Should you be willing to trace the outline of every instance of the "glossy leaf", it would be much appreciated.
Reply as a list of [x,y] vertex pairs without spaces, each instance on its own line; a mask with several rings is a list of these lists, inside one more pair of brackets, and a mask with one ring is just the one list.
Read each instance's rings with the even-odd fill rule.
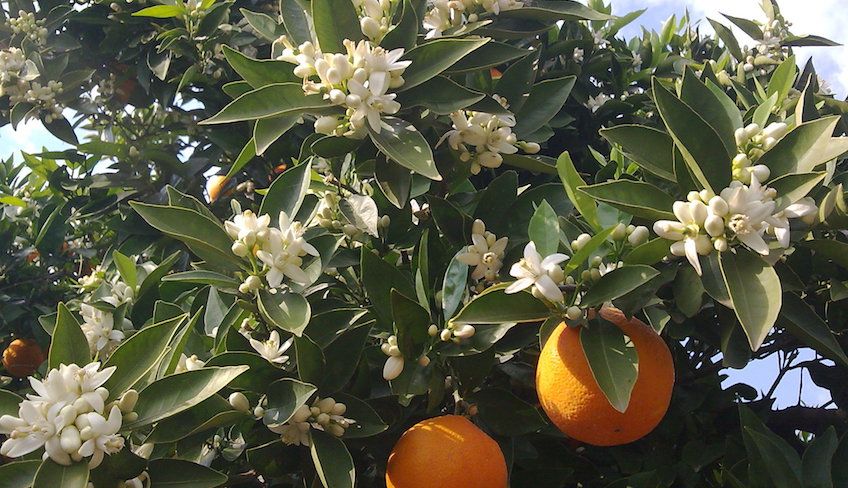
[[512,130],[520,137],[526,137],[548,123],[560,111],[567,100],[576,81],[576,77],[572,76],[545,80],[533,86],[527,99],[516,116],[517,123]]
[[405,83],[398,90],[403,91],[408,90],[425,82],[435,77],[463,58],[487,43],[489,39],[483,38],[481,39],[439,39],[420,45],[406,52],[402,59],[412,61],[411,65],[403,72]]
[[584,193],[597,200],[606,203],[622,210],[634,216],[652,220],[675,220],[674,215],[671,210],[675,199],[654,185],[645,182],[622,179],[579,188],[580,192]]
[[42,461],[34,460],[28,461],[18,461],[0,465],[0,488],[29,488],[32,484],[33,480],[38,469]]
[[240,96],[226,106],[214,116],[201,122],[201,125],[221,124],[258,119],[313,112],[330,107],[330,102],[326,100],[320,95],[305,95],[301,83],[274,83],[251,91]]
[[638,288],[657,276],[659,272],[650,266],[640,265],[625,265],[605,274],[600,280],[593,284],[583,297],[581,301],[581,306],[590,307],[600,306],[605,303],[615,299]]
[[390,159],[407,168],[430,179],[440,181],[442,178],[436,167],[432,151],[429,144],[420,132],[411,124],[402,119],[394,117],[383,117],[379,134],[369,126],[369,132],[371,139],[380,151]]
[[88,463],[83,461],[66,466],[58,464],[48,458],[42,462],[38,469],[32,482],[32,488],[86,488],[88,484],[89,474]]
[[578,188],[586,186],[586,183],[578,173],[570,156],[566,151],[557,159],[557,170],[564,186],[569,199],[577,210],[592,227],[599,231],[598,226],[597,207],[593,199],[579,191]]
[[786,292],[783,296],[783,303],[777,323],[786,328],[790,333],[821,354],[843,365],[848,367],[848,357],[835,336],[826,322],[819,317],[817,313],[795,294]]
[[359,26],[359,19],[352,3],[347,0],[312,0],[311,6],[312,21],[320,50],[326,53],[342,53],[346,52],[343,42],[346,38],[354,42],[364,38]]
[[264,414],[264,420],[267,425],[278,425],[287,422],[297,410],[308,401],[318,389],[313,385],[290,378],[285,378],[274,382],[269,385],[267,390],[268,400],[268,404]]
[[193,462],[179,459],[155,459],[150,462],[148,470],[151,478],[151,486],[157,488],[173,487],[178,488],[213,488],[224,485],[228,479],[226,475],[210,468]]
[[543,256],[547,256],[556,253],[558,249],[560,240],[560,230],[557,215],[553,209],[547,201],[543,201],[531,218],[529,224],[528,233],[530,240],[535,243],[537,251]]
[[91,360],[88,342],[77,320],[63,303],[58,304],[58,315],[56,319],[56,325],[53,331],[48,357],[48,370],[55,369],[61,364],[76,364],[81,367],[87,365]]
[[782,303],[780,280],[774,270],[758,256],[739,248],[736,253],[721,253],[719,261],[722,276],[735,312],[748,338],[753,351],[759,349],[777,319]]
[[507,294],[503,291],[507,286],[502,285],[490,288],[475,298],[461,309],[459,313],[451,321],[458,324],[495,324],[511,322],[533,322],[545,320],[551,312],[543,302],[524,291],[512,294]]
[[626,411],[639,373],[638,366],[638,354],[630,339],[616,326],[600,318],[590,321],[589,327],[582,327],[579,335],[582,347],[592,374],[599,387],[613,408],[622,413]]
[[274,180],[264,198],[260,207],[260,214],[267,214],[271,216],[273,226],[276,223],[281,211],[292,219],[300,208],[310,184],[311,168],[311,163],[303,163],[286,171]]
[[260,290],[258,303],[260,312],[265,320],[279,328],[300,337],[308,324],[311,314],[311,307],[302,295],[288,291],[279,291],[273,294],[265,290]]
[[620,125],[600,130],[602,136],[612,143],[620,145],[623,152],[645,170],[670,181],[675,181],[673,153],[674,143],[671,137],[664,132],[650,127],[637,125]]
[[319,478],[325,488],[353,488],[355,483],[355,469],[351,455],[341,440],[323,431],[312,429],[310,433],[311,437],[310,453]]

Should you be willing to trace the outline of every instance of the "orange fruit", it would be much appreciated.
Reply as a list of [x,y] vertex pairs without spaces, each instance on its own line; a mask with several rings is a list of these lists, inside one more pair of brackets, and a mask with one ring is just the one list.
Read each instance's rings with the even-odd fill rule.
[[207,191],[210,202],[215,202],[218,198],[222,196],[222,192],[228,181],[228,179],[223,175],[213,175],[208,178],[207,183]]
[[506,488],[508,481],[507,466],[502,452],[498,444],[465,417],[453,415],[448,415],[425,420],[413,426],[402,435],[389,456],[386,474],[386,484],[388,488]]
[[662,419],[669,405],[674,381],[674,365],[669,349],[663,340],[652,328],[635,318],[628,320],[620,310],[608,306],[600,311],[601,317],[619,327],[631,340],[638,354],[639,367],[638,376],[626,411],[622,413],[612,407],[593,377],[579,338],[579,328],[560,324],[550,336],[541,353],[536,374],[537,391],[541,405],[553,423],[569,437],[595,446],[609,446],[625,444],[638,440],[653,430]]
[[2,357],[2,362],[8,373],[13,377],[22,378],[32,375],[40,365],[44,362],[45,358],[44,354],[40,346],[34,341],[30,339],[14,339],[4,351]]

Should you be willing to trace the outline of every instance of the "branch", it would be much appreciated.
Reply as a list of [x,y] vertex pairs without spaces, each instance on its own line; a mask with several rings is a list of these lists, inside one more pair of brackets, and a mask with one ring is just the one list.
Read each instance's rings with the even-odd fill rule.
[[785,438],[791,438],[796,430],[820,434],[832,425],[840,429],[848,428],[848,412],[841,409],[826,409],[819,407],[811,407],[795,406],[781,410],[773,411],[769,414],[767,425],[777,433]]

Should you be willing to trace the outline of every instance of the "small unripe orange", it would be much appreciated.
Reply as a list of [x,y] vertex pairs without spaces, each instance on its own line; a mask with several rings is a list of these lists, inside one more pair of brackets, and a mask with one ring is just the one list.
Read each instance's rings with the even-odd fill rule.
[[2,362],[8,373],[12,376],[18,378],[22,378],[32,375],[45,359],[44,353],[39,345],[34,341],[30,339],[14,339],[4,351],[2,357]]

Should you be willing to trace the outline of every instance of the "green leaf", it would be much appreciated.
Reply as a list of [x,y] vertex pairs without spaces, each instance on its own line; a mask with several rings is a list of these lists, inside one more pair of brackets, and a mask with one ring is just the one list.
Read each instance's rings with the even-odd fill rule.
[[781,309],[782,297],[780,281],[775,271],[760,257],[746,250],[739,248],[736,253],[720,253],[719,258],[720,269],[736,315],[746,333],[752,350],[757,351],[773,326]]
[[211,264],[236,270],[241,264],[241,260],[231,252],[232,240],[226,233],[220,223],[212,220],[198,212],[184,208],[131,202],[132,208],[153,227],[170,236],[185,243],[194,253]]
[[309,20],[303,7],[299,4],[297,0],[280,0],[280,11],[282,20],[288,34],[293,40],[296,46],[308,41],[313,42],[312,35],[310,31]]
[[267,389],[268,404],[264,414],[264,422],[268,425],[278,425],[287,422],[301,406],[305,404],[318,389],[313,385],[290,378],[284,378],[270,384]]
[[371,329],[371,323],[367,323],[349,329],[337,336],[330,344],[325,346],[324,352],[325,356],[331,358],[324,367],[325,376],[320,386],[322,393],[336,393],[345,387],[356,372]]
[[675,199],[657,187],[646,182],[623,179],[578,188],[579,191],[599,201],[606,203],[622,210],[634,216],[651,220],[676,219],[671,211]]
[[668,254],[671,241],[661,238],[656,238],[634,248],[624,257],[623,262],[626,264],[634,264],[653,265],[663,260]]
[[86,488],[88,483],[89,475],[88,462],[79,462],[66,466],[58,464],[48,458],[42,462],[38,469],[32,482],[32,488]]
[[734,57],[738,61],[743,61],[745,57],[734,34],[729,28],[722,24],[711,19],[707,19],[715,32],[724,43],[728,50]]
[[103,386],[110,392],[109,400],[117,399],[127,390],[144,378],[161,362],[174,335],[188,317],[187,313],[183,315],[155,324],[143,328],[117,347],[102,368],[116,366],[116,370]]
[[260,290],[258,304],[260,312],[264,319],[279,328],[300,337],[308,324],[311,314],[311,307],[302,295],[289,291],[282,291],[272,294],[266,290]]
[[464,57],[449,67],[445,72],[452,73],[464,73],[477,71],[506,63],[510,61],[529,55],[530,51],[509,44],[493,41],[491,41],[479,47],[473,54]]
[[688,168],[703,187],[717,191],[724,189],[731,180],[731,168],[729,162],[733,156],[727,152],[721,138],[711,126],[694,110],[676,97],[656,80],[654,80],[653,89],[655,101],[660,114],[677,146],[683,155]]
[[[228,389],[256,391],[264,391],[268,384],[281,378],[285,372],[271,363],[263,357],[256,353],[251,348],[249,352],[232,350],[223,352],[215,355],[206,362],[206,367],[219,366],[249,366],[249,371],[235,379],[228,385]],[[232,323],[227,325],[231,333],[236,333],[239,323]]]
[[287,170],[274,180],[263,199],[260,209],[260,214],[267,214],[271,216],[272,222],[276,222],[281,211],[286,213],[289,218],[294,218],[302,204],[310,183],[311,173],[311,163],[306,162]]
[[781,43],[782,46],[791,47],[829,47],[842,46],[839,43],[823,37],[815,35],[809,35],[797,36],[791,35],[783,39]]
[[589,327],[581,327],[579,338],[590,369],[596,382],[613,408],[618,411],[624,413],[629,405],[631,395],[639,374],[638,365],[638,354],[630,339],[616,326],[599,317],[590,321]]
[[447,115],[455,111],[466,108],[483,99],[485,94],[467,88],[444,76],[435,76],[435,77],[419,85],[400,93],[397,100],[403,107],[408,108],[421,106],[438,115]]
[[550,122],[552,118],[558,114],[567,100],[576,81],[576,76],[568,76],[563,78],[548,79],[534,85],[527,99],[516,114],[517,123],[512,130],[520,137],[526,137]]
[[793,335],[824,356],[848,367],[848,358],[827,323],[808,305],[796,295],[792,293],[783,293],[783,302],[778,320],[778,324],[784,327]]
[[372,311],[382,325],[389,327],[392,322],[391,302],[390,298],[392,289],[396,289],[405,296],[415,296],[415,290],[411,280],[406,274],[368,250],[363,248],[361,256],[361,274],[366,294],[372,305]]
[[848,244],[838,241],[830,239],[818,239],[810,241],[804,241],[802,245],[811,249],[819,256],[824,259],[833,261],[837,265],[844,269],[848,269]]
[[795,56],[789,56],[773,71],[767,87],[767,96],[777,95],[777,103],[781,104],[786,98],[795,81],[797,68]]
[[402,9],[399,22],[395,23],[386,34],[380,43],[382,47],[388,50],[396,48],[404,48],[408,50],[415,45],[419,29],[421,23],[416,12],[416,5],[422,5],[418,1],[414,4],[409,0],[404,0],[400,3]]
[[815,439],[809,444],[804,453],[802,459],[803,486],[806,488],[834,488],[833,480],[831,479],[832,461],[838,447],[839,442],[834,428],[831,424],[822,434],[816,435]]
[[792,173],[807,173],[813,171],[819,166],[828,162],[840,156],[848,150],[848,142],[840,138],[833,138],[832,134],[839,120],[839,116],[830,116],[804,123],[798,126],[777,142],[775,146],[763,155],[757,163],[769,166],[773,178]]
[[124,424],[123,429],[132,430],[141,428],[184,411],[198,404],[216,393],[226,386],[234,379],[249,369],[247,366],[235,366],[231,367],[210,367],[167,376],[150,384],[139,392],[139,397],[135,410],[138,415],[138,419]]
[[219,427],[232,424],[250,417],[247,413],[234,410],[227,400],[219,395],[214,395],[191,408],[172,417],[162,420],[145,440],[146,442],[161,443],[172,443],[193,435],[198,434]]
[[64,303],[59,303],[56,325],[53,331],[48,357],[48,370],[56,369],[61,364],[76,364],[81,367],[87,365],[91,360],[90,351],[87,339],[76,319],[67,308]]
[[538,53],[532,53],[528,55],[512,64],[502,75],[495,85],[495,93],[506,99],[511,110],[519,112],[528,98],[538,71]]
[[355,469],[351,455],[341,440],[323,431],[312,429],[310,433],[311,438],[310,453],[319,478],[325,488],[353,488],[355,483]]
[[133,13],[132,16],[137,17],[168,18],[178,17],[183,15],[185,12],[185,8],[177,5],[156,5],[154,6],[148,7]]
[[33,480],[42,461],[32,460],[30,461],[22,461],[12,462],[0,466],[0,488],[29,488],[32,484]]
[[137,275],[136,264],[134,260],[115,250],[113,253],[113,261],[114,261],[122,280],[134,290],[136,289],[137,283]]
[[318,139],[314,142],[309,147],[313,154],[326,158],[343,157],[349,153],[354,152],[361,146],[362,140],[350,139],[345,137],[325,136]]
[[787,174],[769,182],[768,186],[776,190],[777,194],[775,213],[783,210],[789,206],[805,197],[815,188],[820,185],[826,176],[826,172],[820,172],[816,173]]
[[755,22],[751,20],[732,16],[725,14],[721,14],[733,23],[753,39],[758,40],[762,40],[763,33],[760,26]]
[[315,112],[331,107],[331,104],[320,95],[305,95],[301,83],[273,83],[251,91],[240,96],[231,102],[214,116],[199,123],[201,125],[221,124],[280,116]]
[[615,225],[605,230],[599,232],[590,238],[588,242],[565,263],[564,269],[567,276],[577,269],[595,253],[598,248],[604,244],[606,240],[615,228]]
[[374,409],[367,403],[351,395],[343,393],[339,393],[334,395],[335,400],[345,404],[347,408],[345,415],[346,418],[355,419],[356,422],[347,428],[343,437],[345,439],[352,439],[370,437],[385,431],[388,427]]
[[[397,90],[402,91],[408,90],[425,82],[442,73],[463,58],[490,41],[487,37],[479,39],[439,39],[419,45],[405,53],[402,59],[412,61],[411,65],[403,72],[405,83]],[[357,28],[359,24],[357,20],[356,24]]]
[[597,21],[610,20],[611,16],[592,9],[578,2],[569,0],[532,0],[528,2],[524,2],[524,6],[519,9],[509,10],[501,12],[499,17],[525,19],[542,21],[565,20],[588,20]]
[[508,390],[490,388],[474,392],[467,400],[477,406],[479,419],[496,434],[504,436],[518,436],[536,432],[545,427],[547,423],[536,408],[516,396]]
[[793,449],[781,438],[771,433],[767,435],[759,432],[749,427],[744,427],[745,436],[751,439],[765,465],[769,467],[768,473],[777,488],[801,488],[801,462]]
[[369,125],[368,129],[371,139],[380,151],[390,159],[407,168],[430,179],[438,181],[442,179],[436,167],[432,151],[428,142],[418,130],[411,124],[402,119],[394,117],[382,117],[381,128],[379,133],[373,130]]
[[311,0],[311,12],[314,29],[321,51],[325,53],[342,53],[347,52],[342,42],[347,39],[354,42],[363,39],[359,19],[353,4],[348,0]]
[[277,23],[278,22],[266,14],[254,12],[243,8],[239,10],[252,28],[260,37],[268,41],[273,42],[277,40],[280,36],[285,34],[285,28]]
[[590,307],[596,307],[615,299],[638,288],[657,276],[659,272],[650,266],[640,265],[625,265],[614,270],[606,274],[598,281],[592,285],[581,301],[581,306]]
[[559,247],[560,229],[557,215],[553,209],[547,201],[543,201],[536,210],[530,220],[528,230],[529,239],[534,242],[539,253],[543,256],[547,256],[556,253]]
[[505,294],[506,284],[494,286],[479,295],[466,305],[460,311],[451,321],[458,324],[497,324],[515,322],[535,322],[544,320],[552,313],[543,302],[527,292],[520,292],[512,294]]
[[300,80],[292,72],[292,64],[284,61],[278,61],[274,59],[254,59],[246,56],[240,52],[224,44],[223,50],[225,56],[235,72],[240,76],[254,88],[259,88],[276,83],[292,83]]
[[718,135],[728,154],[735,154],[737,150],[735,139],[735,130],[742,126],[742,120],[738,109],[734,107],[733,109],[736,116],[732,118],[725,109],[719,97],[727,97],[723,93],[717,94],[709,89],[697,76],[691,68],[686,68],[681,93],[681,100],[699,115]]
[[324,370],[326,363],[326,359],[320,347],[308,337],[304,336],[296,337],[294,341],[298,376],[302,381],[320,386],[321,381],[324,376]]
[[366,195],[351,194],[339,201],[339,209],[346,219],[358,229],[361,229],[373,237],[378,237],[378,226],[380,218],[379,211],[373,198]]
[[597,231],[599,227],[596,203],[592,198],[578,191],[578,188],[586,186],[586,183],[578,173],[568,152],[563,152],[557,160],[557,170],[565,188],[568,197],[578,211],[584,218]]
[[609,141],[620,146],[623,153],[645,170],[669,181],[676,181],[674,174],[674,162],[673,157],[674,143],[671,137],[666,133],[650,127],[637,125],[619,125],[614,127],[600,130],[600,134]]
[[205,466],[189,461],[178,459],[156,459],[149,462],[148,472],[151,478],[151,488],[158,488],[176,487],[183,488],[214,488],[224,485],[228,479],[226,475]]
[[0,389],[0,418],[4,415],[10,415],[17,418],[19,411],[19,405],[24,399],[11,391]]
[[194,270],[182,272],[167,275],[162,278],[162,282],[169,282],[190,283],[208,285],[214,286],[220,289],[237,289],[240,283],[239,281],[229,276],[211,271],[203,270]]
[[399,209],[403,209],[406,205],[409,199],[412,181],[411,173],[408,169],[384,158],[378,158],[375,162],[375,177],[379,186],[387,200]]
[[261,155],[275,142],[290,129],[296,125],[301,118],[299,114],[292,114],[284,116],[257,120],[254,129],[254,137],[256,152],[257,155]]
[[451,260],[448,266],[444,277],[442,289],[442,308],[445,319],[450,319],[461,303],[467,287],[468,271],[468,266],[460,262],[457,258],[458,255],[464,252],[464,249],[458,252]]
[[396,290],[392,288],[391,295],[392,314],[394,327],[397,338],[398,347],[405,358],[416,360],[421,354],[428,339],[428,328],[431,322],[429,312],[415,301],[403,295]]

